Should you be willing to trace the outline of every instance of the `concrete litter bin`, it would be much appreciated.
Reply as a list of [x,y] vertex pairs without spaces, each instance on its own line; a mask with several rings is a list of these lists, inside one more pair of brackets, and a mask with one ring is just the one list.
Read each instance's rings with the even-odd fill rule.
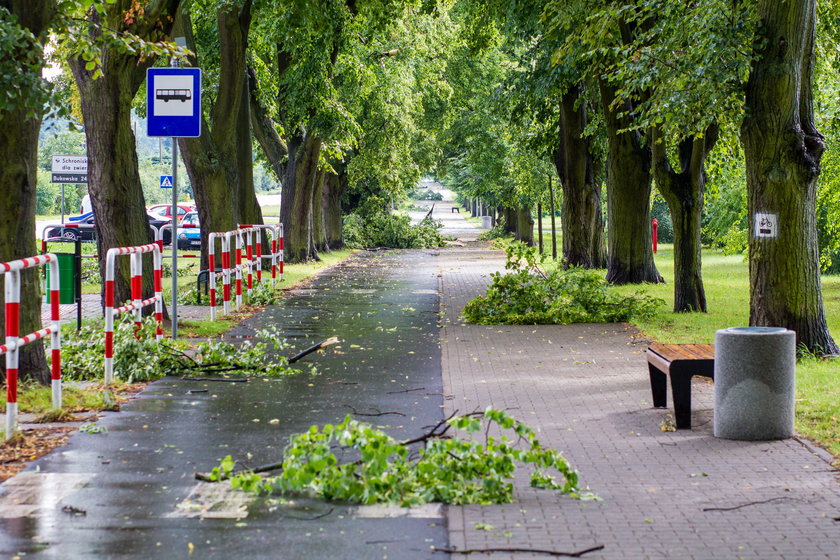
[[715,339],[714,384],[714,436],[721,438],[739,440],[768,440],[789,438],[793,435],[796,346],[795,332],[783,328],[771,327],[734,327],[717,331]]
[[492,217],[488,215],[484,215],[486,216],[482,216],[482,228],[487,229],[491,229],[492,227]]

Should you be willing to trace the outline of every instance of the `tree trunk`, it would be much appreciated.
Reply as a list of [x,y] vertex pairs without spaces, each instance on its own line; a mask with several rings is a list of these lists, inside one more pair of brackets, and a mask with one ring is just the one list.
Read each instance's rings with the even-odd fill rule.
[[268,115],[264,107],[260,104],[257,94],[257,85],[256,73],[250,66],[248,70],[249,82],[250,117],[253,133],[278,181],[282,182],[285,175],[286,162],[288,155],[287,146],[277,131],[275,123]]
[[517,234],[517,215],[516,211],[508,206],[504,206],[502,210],[502,214],[504,222],[504,233],[516,236]]
[[[35,111],[35,116],[27,117],[25,109],[0,113],[0,205],[0,263],[37,255],[35,239],[36,179],[38,141],[42,111]],[[26,49],[32,49],[40,62],[43,58],[43,46],[47,39],[47,31],[55,11],[54,0],[32,0],[28,2],[14,2],[9,12],[17,18],[18,24],[30,31],[35,39]],[[20,313],[19,334],[24,335],[41,329],[41,307],[40,268],[21,271]],[[50,377],[43,345],[38,342],[23,347],[19,354],[19,379],[34,379],[43,384],[49,384]],[[5,290],[0,288],[0,341],[5,338]],[[22,60],[19,67],[22,75],[35,72]],[[5,376],[5,359],[1,359],[0,366]],[[5,286],[5,275],[2,275],[0,285]]]
[[[201,225],[202,258],[201,268],[208,268],[208,240],[210,232],[223,232],[235,229],[238,224],[263,224],[263,219],[253,186],[253,166],[251,146],[249,89],[246,68],[247,37],[251,19],[251,1],[247,0],[241,6],[231,5],[217,13],[220,61],[217,101],[210,114],[210,121],[204,120],[202,124],[202,135],[198,138],[184,138],[179,140],[184,162],[192,184]],[[189,48],[195,52],[196,46],[190,17],[182,12],[176,25],[176,32],[184,34]],[[193,59],[191,63],[196,67],[200,61]]]
[[680,168],[678,172],[673,169],[669,162],[665,140],[658,130],[654,129],[651,134],[652,140],[653,172],[658,187],[670,210],[674,227],[674,312],[707,311],[701,268],[701,224],[706,177],[704,164],[718,137],[718,125],[709,126],[703,137],[691,137],[680,142],[678,149]]
[[312,217],[313,221],[312,228],[313,244],[316,252],[328,252],[329,250],[327,243],[326,234],[324,205],[324,201],[326,174],[323,170],[318,170],[315,181],[315,189],[313,193],[313,202]]
[[838,349],[827,328],[822,298],[815,215],[816,187],[824,145],[823,138],[814,125],[812,99],[812,73],[814,61],[815,0],[792,2],[764,0],[758,3],[759,26],[764,32],[764,46],[753,63],[746,91],[746,116],[742,125],[741,135],[745,153],[750,233],[750,325],[783,327],[796,331],[797,343],[816,353],[837,353]]
[[534,220],[532,216],[532,212],[530,206],[518,206],[515,213],[517,224],[517,228],[516,239],[530,246],[534,246]]
[[580,103],[581,91],[576,86],[560,99],[560,129],[559,144],[554,153],[554,161],[563,191],[562,226],[563,257],[566,266],[581,266],[585,268],[603,268],[607,261],[603,234],[604,230],[600,190],[595,177],[595,167],[590,138],[584,134],[588,121],[585,103]]
[[[152,241],[139,174],[135,140],[131,124],[132,101],[145,78],[146,69],[156,61],[152,58],[123,53],[116,47],[105,47],[99,54],[102,62],[102,76],[94,80],[92,72],[85,69],[86,60],[74,55],[68,60],[80,92],[87,144],[88,166],[88,187],[96,220],[97,248],[103,287],[106,270],[105,262],[107,250],[114,247],[142,245]],[[134,6],[133,0],[119,0],[108,5],[101,24],[112,29],[134,34],[148,40],[161,40],[170,32],[179,0],[164,0],[146,5],[143,17],[127,23],[123,15]],[[119,303],[131,299],[129,258],[116,260],[115,275],[115,301]],[[146,254],[143,269],[143,298],[151,297],[153,290],[151,258]],[[146,307],[143,314],[152,314],[152,307]],[[98,20],[100,15],[94,12],[91,17]]]
[[615,88],[601,80],[600,87],[608,142],[607,171],[608,222],[608,247],[607,281],[614,284],[642,283],[647,282],[658,283],[665,282],[657,270],[653,259],[650,220],[651,172],[651,149],[642,145],[642,136],[638,131],[618,132],[629,126],[628,116],[619,118],[618,112],[630,112],[631,107],[612,107],[615,97]]
[[342,215],[341,208],[341,198],[345,187],[346,179],[346,174],[336,175],[331,173],[327,173],[325,189],[325,208],[324,210],[327,244],[330,249],[335,250],[344,248]]
[[298,263],[317,258],[317,254],[311,243],[310,226],[312,222],[312,210],[318,162],[322,145],[321,140],[313,135],[303,133],[287,141],[290,154],[282,189],[281,221],[284,225],[285,241],[285,256],[286,262]]

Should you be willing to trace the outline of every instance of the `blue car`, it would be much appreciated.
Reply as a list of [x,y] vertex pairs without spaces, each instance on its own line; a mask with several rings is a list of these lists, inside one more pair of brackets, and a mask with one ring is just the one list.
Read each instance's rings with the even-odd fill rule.
[[178,248],[183,249],[199,248],[201,243],[200,236],[200,230],[198,212],[187,212],[184,216],[177,230]]

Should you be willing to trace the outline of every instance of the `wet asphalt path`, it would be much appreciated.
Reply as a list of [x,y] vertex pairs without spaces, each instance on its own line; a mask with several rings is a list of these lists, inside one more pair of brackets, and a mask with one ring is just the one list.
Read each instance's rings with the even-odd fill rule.
[[[364,253],[329,271],[289,298],[241,324],[230,336],[242,337],[265,325],[279,325],[290,344],[288,355],[330,336],[339,336],[343,343],[302,361],[317,364],[317,373],[248,383],[218,383],[165,379],[150,385],[139,398],[99,421],[108,433],[74,435],[69,445],[39,461],[0,488],[0,558],[26,553],[26,558],[202,558],[424,559],[447,557],[430,551],[431,546],[446,547],[447,537],[443,510],[436,505],[410,509],[334,505],[312,500],[253,499],[219,484],[196,483],[193,472],[210,470],[227,453],[254,466],[278,460],[290,434],[305,430],[312,424],[340,422],[348,412],[385,429],[400,440],[414,437],[441,419],[443,399],[440,367],[438,269],[433,251]],[[78,511],[62,511],[66,505]]]

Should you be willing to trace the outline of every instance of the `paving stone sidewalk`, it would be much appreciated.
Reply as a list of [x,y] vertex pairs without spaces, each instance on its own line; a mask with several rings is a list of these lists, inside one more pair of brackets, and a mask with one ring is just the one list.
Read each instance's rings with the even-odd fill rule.
[[[540,441],[561,450],[581,474],[581,481],[604,501],[579,501],[528,487],[526,478],[515,483],[518,502],[509,505],[449,507],[450,544],[460,550],[520,547],[573,552],[604,544],[604,550],[584,555],[588,559],[840,559],[840,473],[830,467],[831,456],[800,439],[770,442],[741,442],[716,439],[712,434],[712,386],[699,379],[693,387],[693,430],[662,432],[661,423],[670,410],[653,409],[643,343],[634,342],[632,328],[622,325],[520,326],[479,326],[463,324],[459,315],[465,303],[484,289],[490,273],[503,267],[501,252],[468,248],[441,251],[441,303],[445,313],[441,339],[447,413],[470,411],[488,406],[509,409],[514,416],[541,430]],[[458,558],[524,559],[549,557],[545,555],[496,553],[451,556]]]

